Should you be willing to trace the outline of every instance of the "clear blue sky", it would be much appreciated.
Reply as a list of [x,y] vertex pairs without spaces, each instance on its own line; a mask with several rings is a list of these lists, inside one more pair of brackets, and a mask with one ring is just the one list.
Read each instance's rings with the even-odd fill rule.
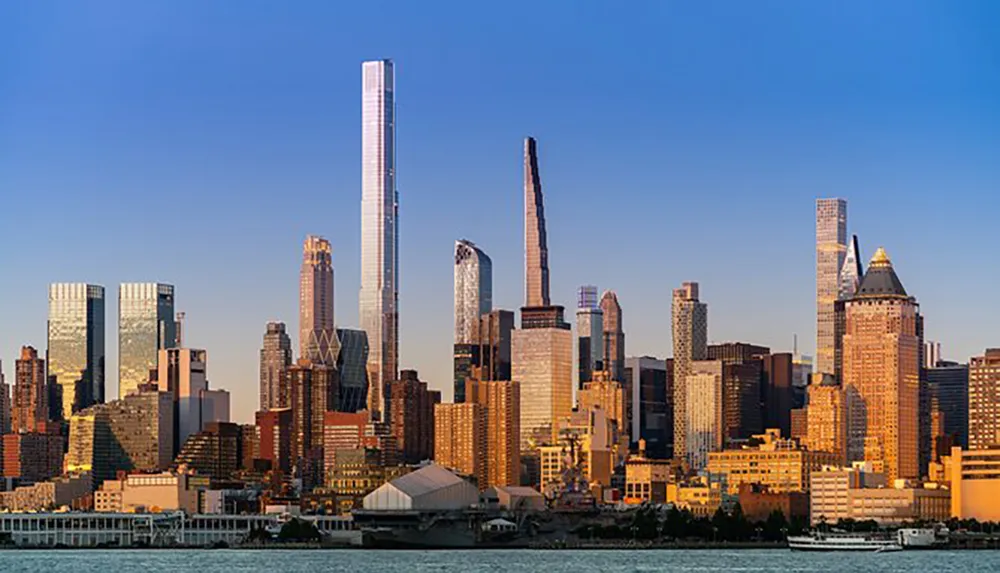
[[397,65],[398,183],[401,200],[401,365],[417,368],[432,385],[451,393],[452,249],[456,238],[470,238],[494,259],[495,305],[515,309],[522,300],[521,139],[530,134],[539,138],[554,300],[572,308],[577,284],[593,283],[620,293],[629,354],[669,355],[669,291],[683,280],[699,280],[709,308],[711,340],[747,340],[790,351],[794,332],[810,354],[814,341],[814,198],[839,195],[849,200],[849,228],[860,235],[864,258],[883,244],[926,317],[928,338],[943,341],[945,358],[962,359],[1000,342],[996,218],[1000,201],[1000,4],[993,2],[401,2],[125,1],[59,2],[16,0],[0,4],[0,351],[9,382],[19,345],[45,346],[47,283],[58,281],[90,281],[108,287],[108,395],[117,389],[117,284],[126,281],[162,281],[176,284],[178,308],[187,312],[187,343],[208,349],[210,382],[233,392],[234,418],[248,421],[257,403],[258,350],[266,320],[283,319],[295,332],[301,241],[307,233],[323,234],[334,244],[337,323],[357,325],[360,195],[360,62],[392,57]]

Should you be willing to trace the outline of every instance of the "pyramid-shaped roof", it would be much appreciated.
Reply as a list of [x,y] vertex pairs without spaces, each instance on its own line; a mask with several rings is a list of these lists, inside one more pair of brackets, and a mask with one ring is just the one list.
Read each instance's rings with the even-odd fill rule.
[[857,298],[872,297],[904,297],[908,296],[893,268],[891,261],[883,248],[880,246],[872,258],[856,295]]

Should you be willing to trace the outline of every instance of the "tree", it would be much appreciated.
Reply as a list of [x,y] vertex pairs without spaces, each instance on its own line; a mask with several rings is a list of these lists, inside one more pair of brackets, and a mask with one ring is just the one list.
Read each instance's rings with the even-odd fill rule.
[[312,523],[294,517],[283,525],[278,535],[278,539],[284,541],[318,541],[321,537],[319,530]]
[[782,511],[775,508],[768,516],[763,525],[763,534],[766,541],[783,541],[785,537],[789,525]]

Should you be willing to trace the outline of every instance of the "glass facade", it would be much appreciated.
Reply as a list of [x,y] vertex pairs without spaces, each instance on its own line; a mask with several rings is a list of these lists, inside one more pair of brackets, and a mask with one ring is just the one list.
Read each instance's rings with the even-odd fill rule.
[[638,449],[638,440],[645,439],[647,456],[654,459],[665,459],[671,457],[673,436],[672,402],[672,363],[650,357],[631,357],[626,359],[625,373],[627,394],[625,399],[626,419],[631,421],[629,431],[633,448]]
[[303,247],[303,258],[300,275],[300,356],[314,362],[334,366],[339,348],[334,324],[334,273],[332,265],[332,251],[329,241],[321,237],[308,236]]
[[105,356],[105,304],[104,287],[80,283],[59,283],[50,285],[49,290],[48,350],[47,355],[51,415],[56,418],[68,420],[74,412],[104,400]]
[[817,306],[816,371],[822,373],[835,374],[835,320],[834,305],[840,293],[840,272],[844,265],[847,249],[847,202],[842,199],[818,199],[816,205],[816,302]]
[[492,260],[472,242],[465,240],[458,240],[455,245],[454,292],[455,344],[468,344],[477,342],[478,338],[477,334],[480,316],[492,311]]
[[398,201],[395,179],[395,138],[394,67],[390,59],[362,63],[362,163],[361,286],[359,302],[359,316],[362,329],[367,333],[369,347],[368,379],[371,385],[367,403],[374,415],[381,417],[388,404],[383,387],[398,376],[398,237],[397,231]]
[[340,378],[339,410],[345,412],[355,412],[365,409],[367,404],[368,387],[367,368],[369,349],[367,333],[363,330],[345,329],[337,329],[340,346],[340,352],[338,357],[337,368]]
[[558,429],[556,425],[559,420],[570,417],[572,409],[573,393],[572,370],[572,332],[567,328],[540,328],[514,331],[512,338],[512,378],[521,386],[520,430],[522,451],[540,445],[553,443]]
[[119,398],[137,391],[138,386],[147,382],[151,371],[157,368],[159,350],[174,347],[176,343],[176,323],[174,319],[174,286],[160,283],[122,283],[119,292]]

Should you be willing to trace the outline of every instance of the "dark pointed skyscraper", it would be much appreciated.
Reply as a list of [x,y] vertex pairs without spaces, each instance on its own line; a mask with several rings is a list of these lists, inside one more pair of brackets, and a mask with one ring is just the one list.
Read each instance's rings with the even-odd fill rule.
[[525,306],[530,307],[550,306],[548,256],[543,201],[538,165],[536,142],[534,138],[528,136],[525,140],[524,153],[525,230],[525,263],[526,267],[525,288]]

